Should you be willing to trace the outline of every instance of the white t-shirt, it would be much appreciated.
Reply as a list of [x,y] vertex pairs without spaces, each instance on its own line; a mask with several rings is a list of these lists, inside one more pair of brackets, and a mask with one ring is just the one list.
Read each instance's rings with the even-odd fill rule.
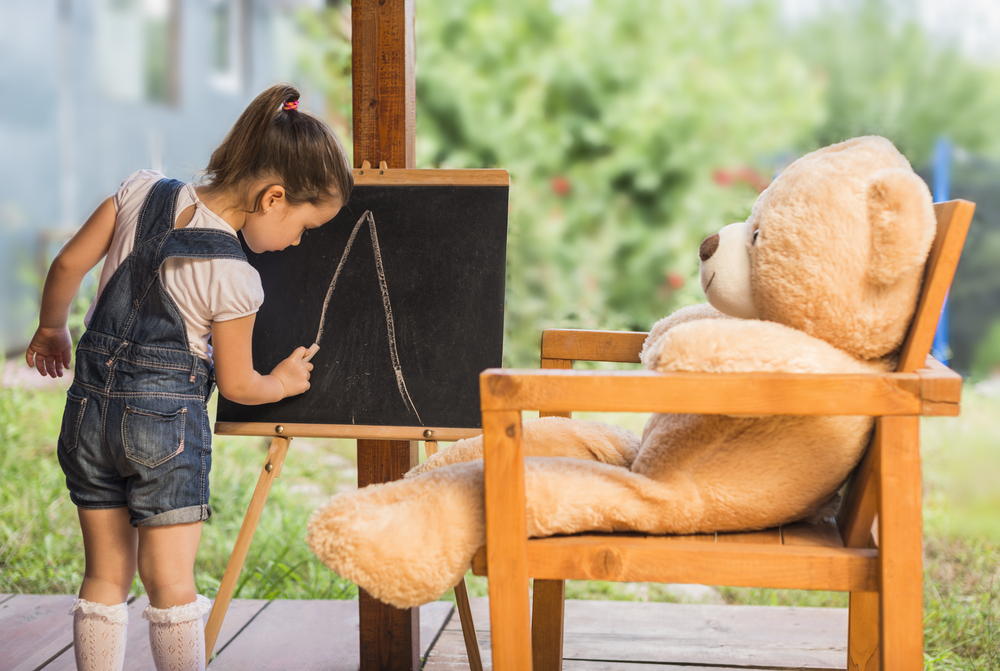
[[[208,341],[213,322],[230,320],[256,313],[263,301],[264,296],[259,274],[246,262],[230,259],[169,258],[160,268],[160,280],[184,317],[190,349],[206,361],[210,361],[212,354]],[[85,318],[85,325],[89,324],[95,306],[112,275],[121,263],[133,250],[136,225],[145,198],[155,182],[164,177],[161,173],[149,170],[140,170],[127,177],[113,198],[117,214],[114,235],[103,266],[96,297]],[[196,206],[192,219],[185,228],[215,229],[236,236],[234,229],[199,200],[192,184],[186,184],[179,192],[176,214],[180,214],[192,204]]]

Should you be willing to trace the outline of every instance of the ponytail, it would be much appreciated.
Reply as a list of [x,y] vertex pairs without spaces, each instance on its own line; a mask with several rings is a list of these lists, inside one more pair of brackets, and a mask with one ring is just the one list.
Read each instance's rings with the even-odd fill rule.
[[[252,183],[262,179],[272,180],[284,187],[289,205],[309,204],[318,205],[333,199],[346,203],[353,188],[353,172],[342,145],[327,124],[314,115],[298,110],[299,91],[289,84],[277,84],[260,93],[243,112],[218,148],[214,151],[204,172],[204,185],[211,190],[234,190],[245,203],[251,200],[249,192]],[[252,211],[258,211],[265,188],[253,197]]]

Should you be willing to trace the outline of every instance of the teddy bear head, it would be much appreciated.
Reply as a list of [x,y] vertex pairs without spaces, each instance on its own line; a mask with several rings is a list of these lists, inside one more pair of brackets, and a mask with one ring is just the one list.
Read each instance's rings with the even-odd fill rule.
[[886,139],[870,135],[835,144],[803,156],[786,168],[759,196],[747,221],[729,225],[704,240],[700,249],[702,286],[711,305],[732,317],[771,320],[803,331],[861,359],[872,360],[894,353],[903,342],[919,296],[925,263],[937,226],[929,190],[901,153]]

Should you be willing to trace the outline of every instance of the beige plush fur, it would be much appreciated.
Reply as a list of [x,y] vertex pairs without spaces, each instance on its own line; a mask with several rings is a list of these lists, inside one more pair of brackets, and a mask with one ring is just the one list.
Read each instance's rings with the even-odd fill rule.
[[[901,154],[884,138],[865,136],[805,155],[786,169],[758,199],[748,220],[706,240],[701,249],[703,287],[711,304],[681,309],[654,325],[642,351],[643,366],[654,371],[864,373],[891,369],[915,308],[923,265],[934,235],[935,221],[929,192]],[[685,533],[758,529],[809,517],[830,500],[861,457],[873,424],[867,417],[763,417],[661,414],[651,416],[639,444],[633,435],[611,425],[553,418],[524,422],[528,532],[533,536],[590,531],[631,530],[652,533]],[[437,598],[461,578],[484,539],[482,440],[460,441],[414,470],[404,480],[337,495],[310,520],[308,542],[328,566],[387,603],[408,608]]]

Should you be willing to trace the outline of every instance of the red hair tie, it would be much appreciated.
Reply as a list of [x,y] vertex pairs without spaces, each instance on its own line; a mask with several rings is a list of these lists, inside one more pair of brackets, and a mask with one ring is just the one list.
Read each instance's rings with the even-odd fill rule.
[[290,110],[297,110],[299,102],[297,101],[284,102],[282,109],[287,111]]

